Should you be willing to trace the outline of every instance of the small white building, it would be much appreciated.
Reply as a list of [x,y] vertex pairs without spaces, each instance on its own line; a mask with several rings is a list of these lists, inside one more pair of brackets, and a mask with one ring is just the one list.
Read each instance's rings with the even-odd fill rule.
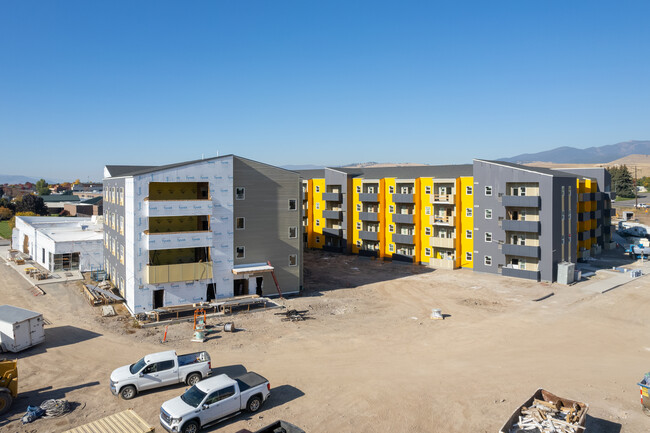
[[103,222],[101,217],[82,218],[78,217],[38,217],[16,216],[16,225],[12,233],[12,247],[28,255],[35,261],[52,272],[73,270],[88,271],[100,269],[103,265]]

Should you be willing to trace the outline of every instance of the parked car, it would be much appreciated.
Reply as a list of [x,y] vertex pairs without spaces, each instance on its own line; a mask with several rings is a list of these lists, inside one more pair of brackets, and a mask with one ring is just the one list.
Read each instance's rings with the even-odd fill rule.
[[167,401],[160,408],[160,423],[167,431],[175,433],[196,433],[202,428],[235,415],[244,410],[251,412],[257,412],[270,395],[270,383],[263,377],[251,371],[241,376],[232,378],[224,374],[213,377],[199,382],[187,390],[183,395]]
[[113,395],[118,395],[127,400],[133,398],[140,391],[184,382],[191,386],[195,385],[198,381],[207,377],[211,374],[211,362],[209,354],[205,351],[176,356],[176,351],[166,351],[147,355],[135,363],[117,368],[110,375],[110,388]]

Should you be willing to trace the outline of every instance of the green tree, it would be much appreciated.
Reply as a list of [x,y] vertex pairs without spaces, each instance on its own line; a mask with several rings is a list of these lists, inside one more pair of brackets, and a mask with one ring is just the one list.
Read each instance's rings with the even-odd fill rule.
[[641,186],[643,186],[647,189],[650,190],[650,176],[645,176],[639,179],[638,178],[637,184]]
[[36,216],[38,215],[33,212],[18,212],[10,219],[8,224],[11,230],[13,230],[14,227],[15,229],[15,222],[16,216]]
[[15,204],[8,199],[4,198],[0,198],[0,207],[3,207],[8,209],[12,211],[12,215],[15,211],[15,207],[16,208]]
[[39,195],[43,196],[44,195],[49,195],[50,193],[49,186],[47,182],[43,179],[40,179],[36,184],[36,190],[38,194]]
[[24,195],[20,201],[16,203],[16,213],[18,214],[21,212],[32,212],[36,215],[48,215],[48,210],[42,198],[33,194]]
[[611,176],[612,186],[617,195],[623,198],[631,198],[635,197],[635,189],[633,177],[626,165],[622,165],[607,168]]
[[5,220],[11,219],[13,216],[13,211],[5,207],[0,207],[0,221]]

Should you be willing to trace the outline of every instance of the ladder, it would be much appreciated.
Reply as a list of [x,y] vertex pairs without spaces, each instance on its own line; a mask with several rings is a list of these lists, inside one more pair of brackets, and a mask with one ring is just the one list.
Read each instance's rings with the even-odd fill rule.
[[[283,296],[277,279],[275,275],[275,274],[274,270],[271,270],[271,274],[275,283],[280,299],[283,299]],[[267,264],[272,267],[271,262],[267,260]]]

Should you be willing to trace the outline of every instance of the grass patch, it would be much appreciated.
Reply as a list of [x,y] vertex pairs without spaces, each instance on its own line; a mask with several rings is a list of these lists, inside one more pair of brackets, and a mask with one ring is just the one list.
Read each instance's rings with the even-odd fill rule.
[[5,239],[11,239],[11,235],[12,231],[9,226],[9,222],[10,221],[6,220],[4,221],[0,221],[0,237],[4,238]]

